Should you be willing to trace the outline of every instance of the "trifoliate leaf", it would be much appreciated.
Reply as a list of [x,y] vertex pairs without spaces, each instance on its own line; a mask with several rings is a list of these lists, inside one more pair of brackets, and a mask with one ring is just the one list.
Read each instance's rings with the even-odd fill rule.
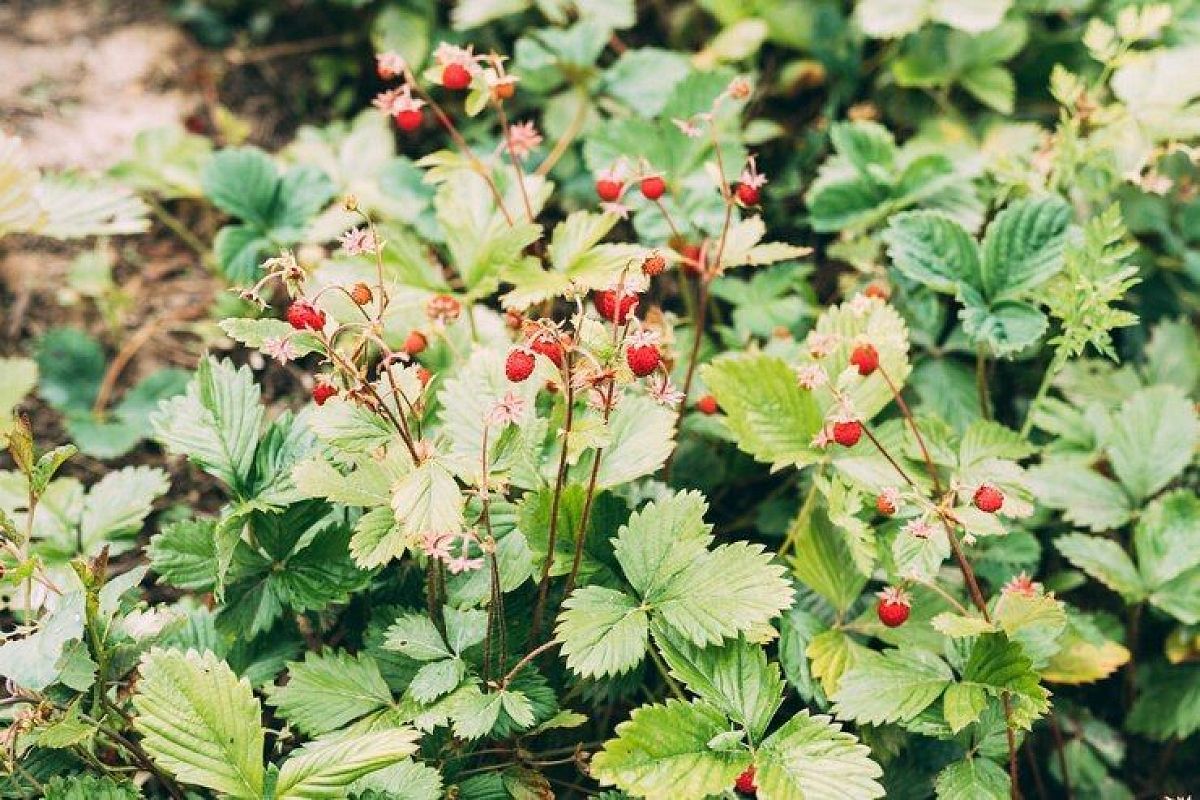
[[882,768],[870,758],[870,749],[825,715],[811,716],[805,709],[764,740],[755,757],[757,795],[764,800],[789,800],[794,797],[809,800],[867,800],[884,796],[884,788],[875,780],[882,776]]
[[269,688],[268,701],[289,724],[309,735],[321,735],[343,727],[353,721],[389,705],[392,701],[391,693],[373,659],[366,655],[352,656],[344,652],[308,653],[303,662],[288,663],[288,682],[281,686]]
[[1200,424],[1193,403],[1174,386],[1157,386],[1145,389],[1128,398],[1113,416],[1103,442],[1116,477],[1137,502],[1144,500],[1162,489],[1192,461],[1200,436]]
[[1012,721],[1017,727],[1028,730],[1034,721],[1049,709],[1049,692],[1040,686],[1038,673],[1033,669],[1031,660],[1024,653],[1020,644],[1010,640],[1003,634],[985,634],[978,638],[972,648],[963,672],[963,683],[979,686],[997,696],[1007,691],[1014,699]]
[[556,639],[561,642],[568,667],[578,674],[589,677],[601,677],[621,674],[628,671],[642,661],[648,640],[649,615],[634,599],[623,593],[597,586],[586,586],[578,589],[564,601],[556,628]]
[[1121,595],[1130,603],[1140,602],[1146,595],[1146,588],[1135,566],[1121,546],[1112,540],[1081,534],[1069,534],[1055,539],[1055,546],[1070,562]]

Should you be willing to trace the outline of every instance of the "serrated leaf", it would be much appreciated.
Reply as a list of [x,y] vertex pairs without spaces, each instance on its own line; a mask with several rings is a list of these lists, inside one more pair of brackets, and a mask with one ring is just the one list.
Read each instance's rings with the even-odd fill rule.
[[952,732],[957,733],[967,726],[976,721],[987,706],[987,695],[985,690],[981,687],[964,684],[952,684],[947,689],[943,697],[943,714]]
[[996,696],[1007,691],[1016,701],[1013,706],[1012,721],[1017,727],[1028,730],[1034,721],[1049,709],[1049,692],[1039,685],[1039,677],[1019,643],[1009,640],[1003,633],[983,635],[976,640],[963,671],[963,683],[978,685]]
[[867,800],[884,796],[884,790],[877,780],[884,772],[870,757],[870,749],[825,715],[812,716],[805,709],[764,740],[755,757],[757,796],[766,800],[789,800],[794,797],[809,800]]
[[1006,206],[989,225],[982,243],[983,256],[979,289],[988,300],[1014,298],[1049,279],[1061,268],[1071,217],[1071,207],[1056,194],[1042,197],[1017,200]]
[[951,764],[940,772],[935,781],[935,789],[938,800],[1007,800],[1011,793],[1009,778],[1004,769],[993,762],[984,758],[969,758]]
[[1200,664],[1168,665],[1157,662],[1139,674],[1143,685],[1126,722],[1130,730],[1160,742],[1176,739],[1184,740],[1200,729]]
[[214,520],[183,520],[164,527],[162,531],[151,539],[147,552],[154,570],[168,583],[179,588],[197,591],[206,591],[212,589],[216,583],[218,568],[215,524]]
[[838,611],[845,612],[859,597],[868,579],[856,568],[853,556],[845,540],[834,527],[824,509],[817,509],[808,515],[799,514],[793,522],[788,534],[794,542],[795,555],[791,562],[792,570],[799,580],[826,600]]
[[342,651],[319,653],[308,653],[303,662],[288,663],[288,683],[270,688],[267,700],[288,723],[304,733],[313,736],[329,733],[392,703],[391,693],[373,659],[366,655],[352,656]]
[[1058,650],[1042,670],[1042,678],[1049,682],[1076,685],[1090,683],[1106,678],[1127,662],[1131,656],[1127,648],[1105,637],[1098,627],[1080,615],[1073,613],[1068,616],[1068,626],[1058,642]]
[[563,610],[559,615],[555,633],[567,661],[567,666],[578,674],[588,677],[601,677],[621,674],[628,671],[642,661],[648,641],[648,614],[635,600],[624,593],[598,586],[586,586],[576,590],[563,602]]
[[1116,476],[1136,501],[1144,500],[1163,488],[1191,462],[1200,438],[1200,424],[1193,403],[1174,386],[1158,386],[1141,390],[1125,401],[1113,416],[1103,442]]
[[1134,564],[1119,544],[1104,538],[1079,534],[1068,534],[1055,539],[1055,546],[1070,562],[1119,594],[1130,603],[1140,602],[1146,596],[1146,588]]
[[1030,485],[1039,501],[1048,506],[1062,510],[1065,520],[1094,531],[1104,531],[1119,527],[1129,520],[1132,509],[1129,498],[1117,483],[1101,475],[1084,464],[1069,459],[1053,458],[1027,472]]
[[937,291],[948,293],[954,292],[961,282],[981,289],[981,253],[973,238],[960,224],[937,212],[917,211],[895,215],[883,235],[892,263],[904,275]]
[[847,670],[854,666],[860,653],[867,652],[865,648],[856,642],[843,631],[838,629],[831,629],[820,633],[813,637],[804,654],[811,662],[812,675],[819,680],[826,696],[832,696],[837,692],[840,680]]
[[401,728],[353,735],[335,735],[309,743],[292,754],[281,767],[275,789],[275,796],[280,800],[311,800],[346,797],[348,787],[363,776],[396,763],[416,752],[418,735],[416,731]]
[[952,671],[940,658],[926,651],[911,648],[890,649],[882,653],[862,653],[853,666],[842,675],[836,694],[832,698],[837,716],[869,724],[911,720],[936,700],[953,679]]

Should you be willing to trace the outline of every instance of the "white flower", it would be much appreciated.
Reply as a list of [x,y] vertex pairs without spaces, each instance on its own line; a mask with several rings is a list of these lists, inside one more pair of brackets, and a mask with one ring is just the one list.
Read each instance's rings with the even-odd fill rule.
[[800,386],[808,391],[824,385],[828,383],[828,375],[824,367],[819,364],[813,363],[800,366],[796,369],[797,379]]
[[260,349],[266,355],[277,360],[280,364],[285,364],[298,358],[298,352],[290,336],[278,336],[265,338]]

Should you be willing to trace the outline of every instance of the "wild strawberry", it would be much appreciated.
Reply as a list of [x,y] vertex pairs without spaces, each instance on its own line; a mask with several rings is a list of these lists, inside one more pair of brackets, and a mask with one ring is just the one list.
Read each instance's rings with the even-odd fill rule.
[[427,386],[433,374],[428,369],[421,365],[417,370],[416,374],[419,381],[423,387]]
[[602,201],[609,202],[616,202],[620,197],[624,186],[623,182],[614,177],[604,175],[596,180],[595,187],[598,196]]
[[640,191],[647,200],[655,201],[662,197],[666,189],[666,185],[663,178],[653,174],[642,179],[640,183]]
[[974,505],[980,510],[989,514],[998,512],[1002,508],[1004,501],[1004,495],[998,488],[989,484],[982,484],[975,492],[973,498]]
[[338,391],[335,386],[322,380],[318,380],[312,390],[312,399],[318,406],[322,405],[329,399],[337,395]]
[[626,347],[626,361],[632,372],[639,377],[644,377],[654,372],[657,368],[661,360],[661,355],[657,346],[653,344],[633,344]]
[[508,81],[502,81],[492,87],[492,96],[500,101],[512,99],[515,95],[516,87],[515,83]]
[[547,333],[543,333],[537,336],[530,342],[529,347],[533,351],[546,357],[557,367],[561,367],[563,363],[563,345],[552,335]]
[[877,350],[871,343],[867,343],[856,346],[850,356],[849,363],[857,368],[860,375],[865,377],[870,375],[879,367],[879,355]]
[[760,190],[756,187],[746,183],[740,183],[736,188],[736,194],[737,198],[743,205],[750,206],[757,205],[760,199]]
[[598,312],[603,318],[618,324],[624,324],[638,304],[638,296],[634,293],[623,289],[618,308],[617,290],[611,289],[594,291],[593,302]]
[[714,415],[718,410],[718,404],[716,398],[710,394],[706,394],[699,398],[696,403],[696,409],[706,415]]
[[903,625],[909,617],[911,608],[911,598],[903,589],[896,587],[888,587],[878,593],[879,601],[877,605],[877,614],[880,621],[887,627],[894,628]]
[[529,348],[518,347],[511,350],[506,358],[505,369],[506,376],[510,382],[523,382],[532,374],[535,363],[535,356]]
[[301,330],[307,329],[312,330],[320,330],[324,328],[326,320],[325,312],[306,301],[298,301],[291,304],[286,311],[285,315],[288,322],[294,329]]
[[428,346],[427,338],[418,331],[414,330],[409,332],[404,342],[403,349],[410,356],[416,356],[423,352]]
[[471,83],[472,79],[470,71],[463,64],[457,63],[450,63],[443,68],[442,77],[442,84],[447,89],[455,91],[460,91],[469,87]]
[[700,275],[703,271],[703,265],[700,263],[703,256],[703,250],[701,246],[683,241],[672,246],[683,258],[682,266],[684,271],[692,275]]
[[360,306],[364,306],[370,303],[373,298],[373,294],[369,286],[365,283],[359,282],[352,287],[350,293],[353,302]]
[[872,282],[865,287],[863,293],[866,297],[887,301],[890,296],[890,292],[886,285],[880,282]]
[[884,492],[876,496],[875,505],[877,512],[884,516],[890,517],[895,514],[897,510],[895,501]]
[[848,448],[854,446],[859,440],[862,434],[862,426],[860,422],[856,420],[850,420],[833,423],[833,438],[838,444]]
[[755,767],[751,765],[736,778],[735,785],[736,791],[743,794],[756,794],[757,790],[757,786],[755,781],[756,773]]
[[656,251],[652,251],[644,260],[642,264],[642,273],[648,277],[655,277],[661,274],[666,268],[666,261],[662,254]]
[[412,132],[421,127],[424,119],[423,111],[419,109],[407,109],[396,112],[393,117],[398,127],[405,132]]

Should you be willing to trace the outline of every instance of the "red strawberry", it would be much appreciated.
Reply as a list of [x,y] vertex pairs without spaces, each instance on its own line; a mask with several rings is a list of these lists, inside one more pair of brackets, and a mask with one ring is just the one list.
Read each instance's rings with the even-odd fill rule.
[[655,251],[649,254],[643,262],[642,267],[643,274],[649,277],[655,277],[661,274],[666,268],[666,259],[659,253]]
[[426,368],[420,365],[417,370],[417,377],[422,386],[423,387],[427,386],[433,374]]
[[419,109],[410,109],[397,112],[394,115],[394,119],[398,127],[405,132],[412,132],[418,129],[422,125],[424,117],[423,112]]
[[877,349],[871,344],[867,343],[858,346],[853,350],[848,363],[857,367],[859,374],[865,377],[870,375],[879,367],[879,355]]
[[909,617],[911,609],[911,601],[907,593],[901,589],[889,587],[878,593],[880,599],[877,606],[877,614],[880,621],[889,628],[899,627],[905,623]]
[[505,373],[509,381],[516,382],[523,382],[532,374],[535,363],[535,357],[532,351],[527,348],[518,347],[511,350],[508,355],[505,365]]
[[305,301],[297,301],[289,306],[285,315],[289,324],[294,328],[298,330],[308,329],[313,330],[320,330],[324,328],[326,320],[325,313],[313,305]]
[[756,794],[757,790],[757,786],[755,781],[756,773],[755,767],[751,765],[736,778],[735,785],[736,791],[743,794]]
[[594,292],[593,301],[597,310],[603,318],[618,324],[624,324],[638,304],[638,296],[626,290],[622,293],[618,309],[617,290],[607,289]]
[[706,415],[710,415],[715,414],[718,410],[718,404],[716,398],[710,394],[706,394],[699,398],[696,403],[697,410]]
[[656,370],[661,360],[661,355],[657,346],[648,344],[630,346],[626,348],[626,360],[632,372],[639,377],[645,377]]
[[973,499],[974,505],[980,510],[986,513],[995,513],[999,511],[1003,505],[1004,501],[1004,494],[997,488],[989,484],[983,484],[975,491]]
[[411,356],[416,356],[423,352],[427,347],[428,343],[427,338],[418,331],[414,330],[409,332],[405,340],[403,347],[405,352]]
[[318,406],[322,405],[329,399],[337,395],[338,391],[335,386],[320,379],[314,386],[312,390],[312,399]]
[[758,188],[746,183],[739,183],[736,189],[736,195],[739,201],[744,205],[749,206],[753,206],[758,204],[760,197],[760,191]]
[[683,270],[692,275],[698,275],[702,273],[703,269],[700,260],[703,254],[701,245],[686,242],[682,242],[672,246],[684,259],[682,263]]
[[880,514],[889,517],[895,514],[897,510],[895,504],[890,498],[883,494],[877,495],[875,503],[876,509]]
[[555,339],[552,335],[543,333],[532,340],[529,345],[531,350],[546,357],[558,367],[561,367],[563,362],[563,347],[561,343]]
[[609,177],[601,177],[595,182],[595,187],[597,194],[602,201],[609,202],[614,202],[618,200],[621,194],[624,185],[622,181]]
[[442,73],[442,83],[445,88],[456,91],[460,91],[469,87],[472,79],[469,71],[464,65],[457,63],[452,63],[445,66]]
[[856,420],[838,422],[833,425],[833,438],[838,444],[848,448],[854,446],[860,439],[862,432],[862,424]]
[[657,200],[662,197],[666,189],[666,185],[664,179],[659,176],[649,176],[642,179],[640,185],[641,192],[646,199],[653,201]]

